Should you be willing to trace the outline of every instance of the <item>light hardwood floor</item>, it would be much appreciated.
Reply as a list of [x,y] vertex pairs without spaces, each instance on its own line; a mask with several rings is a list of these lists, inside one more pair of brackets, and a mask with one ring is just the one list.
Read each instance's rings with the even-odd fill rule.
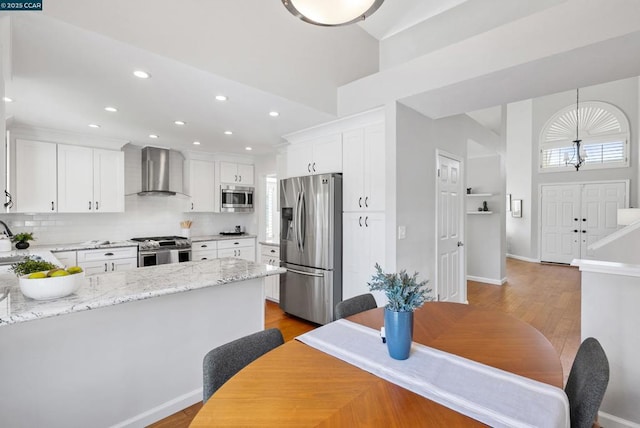
[[[489,285],[468,280],[468,300],[470,304],[506,312],[529,323],[542,332],[553,345],[560,356],[563,367],[565,382],[580,344],[580,275],[578,269],[571,267],[530,263],[507,258],[507,283],[502,286]],[[286,341],[291,340],[298,335],[315,328],[315,325],[284,314],[275,303],[266,302],[265,328],[280,328]],[[186,428],[202,405],[198,403],[149,426],[155,428]]]

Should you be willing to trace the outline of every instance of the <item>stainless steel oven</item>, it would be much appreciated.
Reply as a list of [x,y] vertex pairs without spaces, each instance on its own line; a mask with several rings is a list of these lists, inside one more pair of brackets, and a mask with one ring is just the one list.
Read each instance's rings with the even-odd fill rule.
[[220,207],[222,212],[254,212],[254,203],[253,199],[254,195],[254,187],[246,187],[227,185],[222,185],[220,194],[221,199],[221,203]]
[[172,236],[166,237],[134,238],[132,240],[138,242],[138,266],[140,267],[191,261],[191,244],[190,240],[182,237]]

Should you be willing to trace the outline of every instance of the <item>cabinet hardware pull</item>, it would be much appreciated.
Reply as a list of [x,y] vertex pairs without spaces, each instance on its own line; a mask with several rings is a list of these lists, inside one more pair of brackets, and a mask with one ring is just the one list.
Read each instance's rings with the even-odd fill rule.
[[105,264],[105,268],[104,272],[107,272],[108,267],[106,262]]
[[308,166],[308,172],[311,172],[311,163],[309,163]]
[[242,182],[242,177],[243,176],[239,175],[239,180],[237,181]]
[[106,253],[103,255],[108,256],[112,256],[115,254],[111,252],[107,252],[109,253]]
[[369,216],[365,217],[365,227],[368,227],[368,217]]
[[578,233],[579,231],[576,229],[573,230],[574,233]]
[[365,197],[365,207],[368,207],[368,197]]
[[234,181],[237,182],[238,180],[238,175],[234,175]]
[[205,257],[201,258],[201,260],[208,260],[206,259],[208,258]]
[[91,210],[92,206],[92,202],[90,201],[88,202],[89,208],[88,206],[89,210]]
[[273,250],[270,250],[271,253],[275,253],[275,250],[271,249]]
[[195,209],[194,208],[194,204],[192,201],[191,206],[191,210]]
[[582,233],[586,233],[587,231],[586,230],[582,230]]
[[97,200],[95,203],[95,209],[96,211],[99,210],[99,203]]
[[359,200],[359,207],[362,207],[362,197],[360,197]]
[[239,245],[239,242],[234,242],[234,245]]
[[315,167],[316,163],[314,161],[312,168],[314,172],[316,172],[316,168]]
[[585,218],[583,218],[582,221],[585,222],[588,220]]
[[51,210],[54,211],[55,210],[54,207],[54,203],[52,200],[51,205]]
[[115,265],[112,261],[112,271],[115,271]]
[[201,248],[207,248],[207,246],[208,245],[205,244],[201,245]]
[[360,216],[359,219],[359,226],[362,227],[362,216]]
[[574,218],[574,221],[579,221],[579,219],[578,218]]

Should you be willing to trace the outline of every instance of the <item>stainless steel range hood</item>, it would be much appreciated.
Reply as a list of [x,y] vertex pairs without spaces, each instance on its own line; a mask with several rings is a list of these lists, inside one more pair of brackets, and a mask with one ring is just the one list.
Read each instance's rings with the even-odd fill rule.
[[142,190],[137,194],[141,196],[171,196],[176,194],[176,191],[172,190],[170,181],[171,173],[170,150],[168,149],[147,146],[142,149]]

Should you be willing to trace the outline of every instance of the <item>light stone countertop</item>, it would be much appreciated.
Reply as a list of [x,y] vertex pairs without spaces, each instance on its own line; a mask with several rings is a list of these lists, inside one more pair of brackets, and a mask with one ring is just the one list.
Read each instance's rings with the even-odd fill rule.
[[222,235],[218,234],[214,235],[203,235],[190,238],[192,242],[212,241],[223,240],[235,240],[233,239],[257,238],[257,235],[247,234],[246,233],[241,235]]
[[18,250],[17,253],[23,252],[27,255],[29,251],[47,251],[56,252],[67,251],[84,250],[108,248],[131,247],[137,247],[138,243],[133,241],[125,240],[120,241],[89,241],[81,243],[56,244],[42,245],[32,245],[26,250]]
[[269,276],[287,272],[282,268],[233,258],[217,259],[144,267],[122,272],[114,272],[96,275],[85,278],[85,282],[77,292],[69,296],[55,300],[39,301],[28,298],[21,293],[16,276],[10,273],[0,274],[0,298],[5,287],[9,286],[9,300],[0,300],[0,327],[7,325],[104,307],[171,294]]

